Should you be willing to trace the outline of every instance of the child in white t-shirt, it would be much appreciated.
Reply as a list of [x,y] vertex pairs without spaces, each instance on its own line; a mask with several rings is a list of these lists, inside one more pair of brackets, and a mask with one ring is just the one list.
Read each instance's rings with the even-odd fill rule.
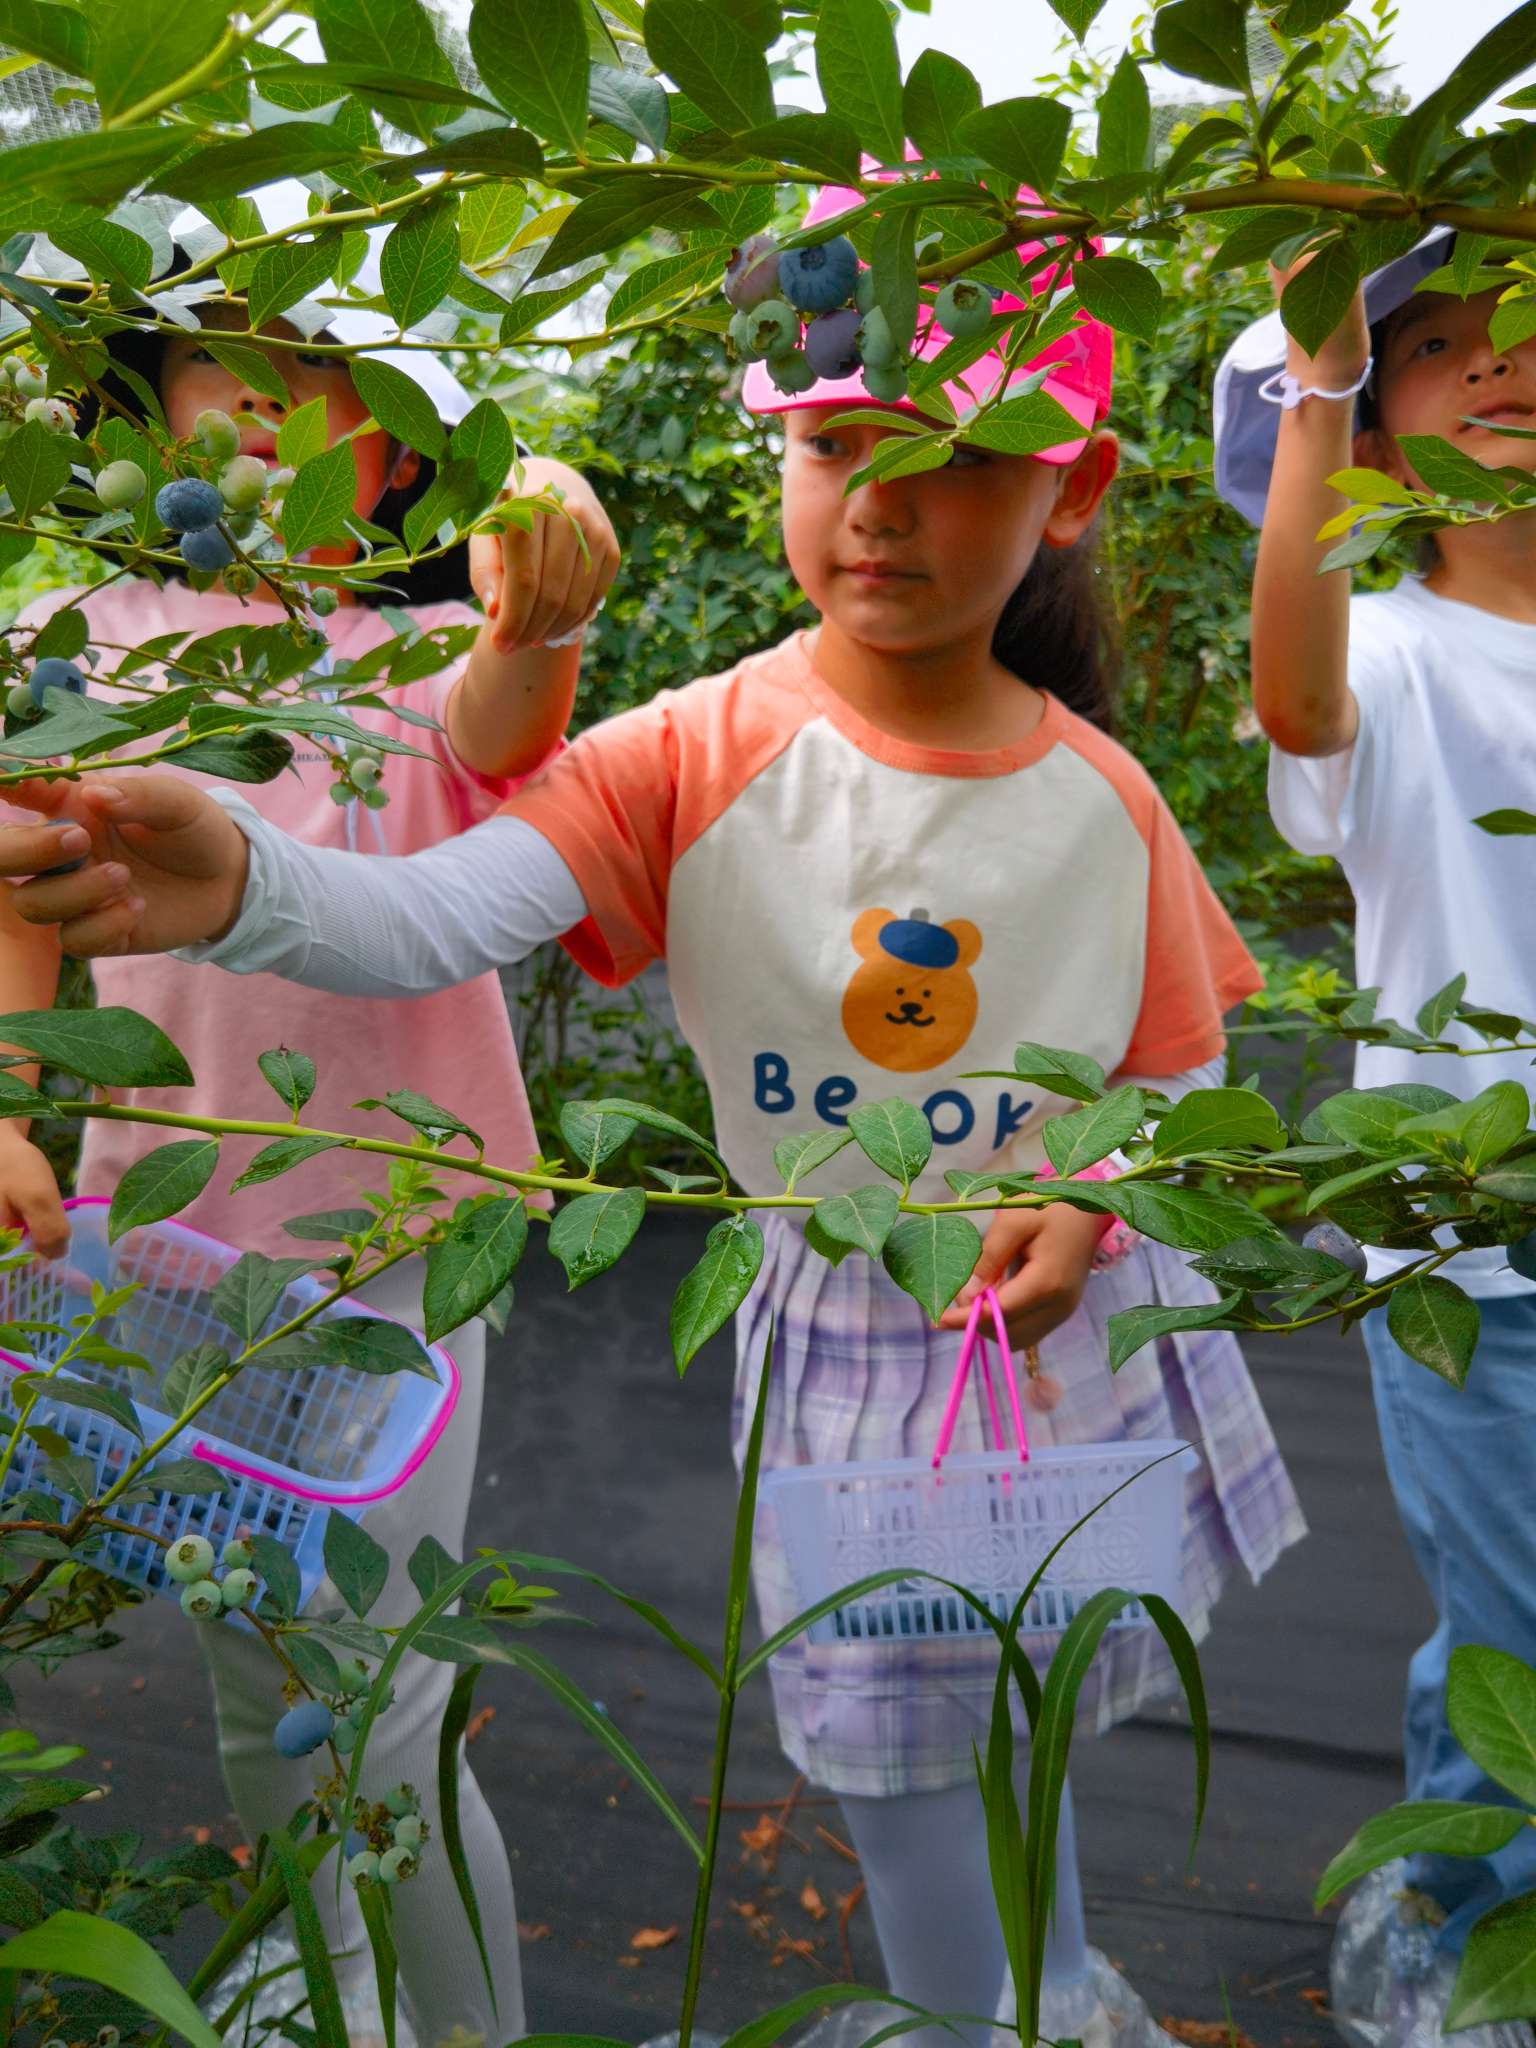
[[[1326,479],[1350,465],[1368,465],[1417,486],[1398,437],[1438,435],[1487,465],[1536,468],[1536,443],[1491,432],[1496,424],[1536,423],[1536,340],[1500,352],[1488,336],[1497,289],[1469,296],[1415,287],[1449,258],[1453,237],[1442,231],[1369,278],[1337,332],[1309,360],[1272,315],[1237,340],[1217,376],[1217,485],[1262,531],[1255,576],[1252,651],[1255,711],[1271,740],[1270,805],[1281,832],[1301,852],[1336,856],[1356,894],[1357,983],[1380,989],[1378,1014],[1412,1023],[1424,1001],[1461,974],[1479,1006],[1521,1016],[1536,1015],[1536,838],[1488,835],[1472,821],[1497,807],[1530,807],[1536,781],[1536,525],[1531,514],[1441,531],[1424,572],[1383,593],[1351,596],[1347,573],[1316,574],[1327,545],[1315,537],[1340,506]],[[1440,1270],[1476,1299],[1482,1318],[1477,1352],[1460,1390],[1412,1359],[1393,1340],[1382,1308],[1363,1323],[1388,1471],[1408,1539],[1437,1604],[1437,1627],[1410,1663],[1405,1735],[1408,1798],[1508,1802],[1508,1796],[1460,1748],[1445,1716],[1448,1658],[1458,1644],[1488,1644],[1536,1662],[1536,1524],[1528,1510],[1530,1456],[1536,1436],[1536,1288],[1495,1248],[1462,1250]],[[1379,2048],[1436,2040],[1456,1959],[1473,1922],[1504,1899],[1536,1887],[1536,1837],[1526,1831],[1492,1857],[1413,1859],[1408,1917],[1439,1926],[1435,1963],[1416,1976],[1410,1959],[1426,1945],[1389,1936],[1380,1981],[1352,1995]],[[1498,1051],[1470,1060],[1364,1043],[1356,1056],[1356,1086],[1432,1085],[1464,1099],[1503,1079],[1531,1088],[1530,1054]],[[1385,1880],[1355,1901],[1351,1941],[1393,1902]],[[1370,1275],[1380,1278],[1414,1255],[1372,1249]],[[1457,2041],[1486,2044],[1509,2028],[1457,2034]]]

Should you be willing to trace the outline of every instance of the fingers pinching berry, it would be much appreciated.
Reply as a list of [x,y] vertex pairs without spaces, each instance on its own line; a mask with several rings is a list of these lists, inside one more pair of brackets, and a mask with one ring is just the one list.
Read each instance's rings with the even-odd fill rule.
[[321,1700],[305,1699],[289,1709],[277,1723],[273,1736],[274,1746],[280,1755],[295,1760],[311,1753],[330,1737],[334,1724],[334,1718],[330,1708]]
[[779,288],[789,303],[803,313],[822,314],[842,305],[856,287],[859,258],[852,242],[841,234],[812,247],[787,251],[780,256],[778,268]]

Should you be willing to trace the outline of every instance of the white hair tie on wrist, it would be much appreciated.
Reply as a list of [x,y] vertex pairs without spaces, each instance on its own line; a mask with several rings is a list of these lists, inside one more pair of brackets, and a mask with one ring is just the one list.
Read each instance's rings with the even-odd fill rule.
[[561,636],[548,638],[539,645],[547,648],[561,648],[576,644],[603,609],[603,600],[601,598],[592,611],[569,632]]
[[1369,356],[1357,380],[1348,387],[1340,390],[1302,386],[1293,374],[1282,369],[1258,387],[1258,397],[1287,411],[1296,409],[1304,399],[1311,397],[1334,401],[1351,400],[1367,387],[1373,374],[1374,360]]

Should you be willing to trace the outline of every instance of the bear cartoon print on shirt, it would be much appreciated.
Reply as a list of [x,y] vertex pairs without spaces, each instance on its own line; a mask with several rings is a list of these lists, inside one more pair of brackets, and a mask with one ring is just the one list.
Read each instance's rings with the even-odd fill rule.
[[922,1073],[947,1062],[963,1049],[975,1025],[979,998],[970,970],[983,948],[980,930],[966,918],[936,925],[926,909],[916,908],[903,918],[882,907],[863,911],[854,922],[851,942],[860,959],[842,1001],[842,1024],[850,1044],[866,1061],[895,1073]]

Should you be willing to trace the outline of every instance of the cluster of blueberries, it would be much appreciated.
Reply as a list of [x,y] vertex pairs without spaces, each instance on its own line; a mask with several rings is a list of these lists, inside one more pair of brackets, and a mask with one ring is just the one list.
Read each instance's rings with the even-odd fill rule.
[[[309,1754],[327,1740],[342,1757],[352,1752],[367,1715],[372,1681],[365,1665],[356,1658],[338,1665],[339,1688],[329,1701],[314,1697],[300,1700],[282,1716],[274,1731],[274,1745],[283,1756],[293,1759]],[[378,1711],[385,1711],[393,1700],[393,1688],[378,1703]]]
[[[242,453],[239,425],[224,411],[211,407],[198,414],[193,431],[201,452],[209,461],[221,463],[216,483],[197,477],[177,477],[160,488],[155,497],[155,514],[179,539],[179,551],[189,570],[209,574],[223,573],[226,587],[237,595],[249,594],[256,577],[248,563],[237,562],[229,535],[241,539],[254,531],[258,511],[266,500],[279,501],[295,476],[286,466],[270,471],[259,457]],[[148,483],[140,466],[129,459],[107,464],[96,480],[97,495],[109,510],[130,507],[141,499]],[[336,607],[335,591],[320,588],[309,595],[312,609],[323,615]]]
[[[92,2038],[93,2048],[120,2048],[121,2036],[120,2031],[115,2025],[107,2024],[98,2029]],[[70,2048],[70,2044],[61,2037],[55,2036],[44,2042],[41,2048]]]
[[428,1832],[420,1812],[419,1799],[414,1787],[403,1783],[370,1808],[360,1801],[353,1817],[356,1823],[346,1836],[347,1874],[355,1886],[364,1887],[373,1884],[392,1886],[414,1877],[419,1866],[420,1851]]
[[[806,390],[821,379],[842,380],[862,370],[866,392],[880,402],[895,403],[907,395],[913,336],[895,334],[885,311],[874,302],[872,271],[861,268],[853,242],[841,234],[809,247],[781,251],[771,235],[758,233],[733,252],[722,284],[726,299],[736,310],[728,328],[731,340],[741,358],[764,361],[775,387],[788,395]],[[981,333],[992,319],[993,293],[974,279],[960,278],[944,286],[933,303],[932,316],[951,339],[966,339]]]
[[212,1621],[248,1605],[257,1590],[257,1578],[252,1570],[253,1554],[250,1544],[239,1536],[225,1545],[218,1567],[222,1576],[215,1578],[215,1554],[212,1544],[200,1534],[183,1535],[168,1547],[165,1562],[166,1574],[183,1588],[180,1601],[183,1612],[196,1621]]

